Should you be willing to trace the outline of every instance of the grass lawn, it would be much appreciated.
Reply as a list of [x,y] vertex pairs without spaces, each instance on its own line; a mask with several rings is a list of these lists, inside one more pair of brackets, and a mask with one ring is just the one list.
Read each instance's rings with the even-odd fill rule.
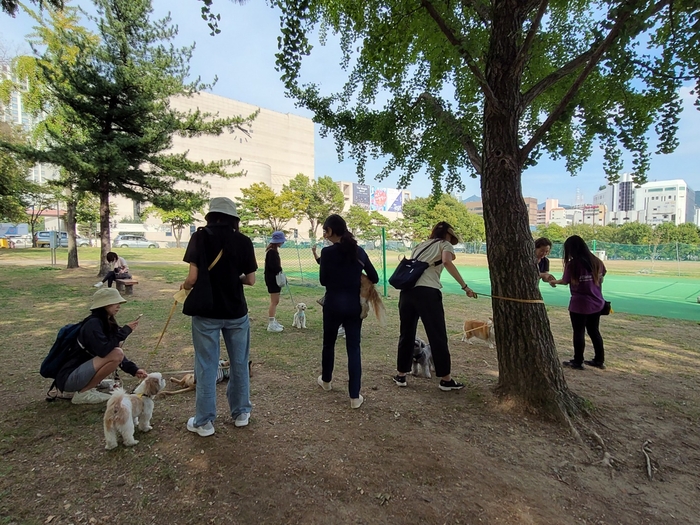
[[[277,316],[287,328],[280,335],[266,332],[268,297],[262,283],[246,289],[252,325],[252,418],[249,427],[235,428],[226,412],[225,385],[219,385],[216,435],[204,439],[185,431],[185,421],[194,413],[193,393],[157,399],[150,434],[137,433],[138,446],[105,452],[101,421],[104,407],[43,401],[49,383],[37,371],[60,326],[86,316],[96,272],[98,249],[80,249],[82,269],[55,269],[41,265],[49,250],[1,250],[0,255],[0,367],[0,524],[248,523],[349,523],[659,524],[696,523],[700,512],[696,466],[700,460],[700,353],[697,346],[700,330],[697,322],[617,313],[602,321],[608,370],[564,371],[570,387],[590,401],[596,416],[585,423],[600,435],[614,460],[611,467],[599,462],[604,453],[597,440],[576,441],[565,428],[497,400],[492,392],[498,376],[496,350],[477,340],[473,346],[460,342],[460,327],[465,317],[485,319],[491,313],[490,299],[469,300],[457,294],[445,295],[446,321],[450,333],[453,375],[468,385],[463,391],[445,393],[438,390],[436,379],[409,378],[409,388],[397,389],[390,378],[394,371],[398,328],[397,295],[385,299],[389,319],[385,327],[368,317],[363,328],[363,394],[367,400],[360,410],[349,409],[343,340],[338,343],[333,391],[324,393],[314,382],[320,372],[321,312],[315,300],[323,294],[320,287],[292,285],[293,300],[307,303],[307,331],[292,329],[293,303],[285,294]],[[117,318],[123,324],[143,313],[139,329],[125,342],[126,355],[151,371],[176,372],[192,369],[193,352],[188,319],[177,309],[157,354],[153,351],[186,270],[181,250],[119,250],[134,268],[140,282]],[[565,307],[547,306],[560,358],[571,358],[571,328]],[[464,267],[484,268],[484,257],[464,260]],[[650,457],[651,481],[642,447],[646,441]],[[127,375],[127,388],[137,383]]]

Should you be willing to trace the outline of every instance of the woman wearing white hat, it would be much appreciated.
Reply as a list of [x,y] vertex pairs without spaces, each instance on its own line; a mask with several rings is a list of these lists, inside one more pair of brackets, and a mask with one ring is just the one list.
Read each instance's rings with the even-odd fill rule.
[[136,377],[143,378],[147,377],[147,372],[125,357],[121,345],[138,325],[138,319],[119,328],[115,318],[120,309],[120,305],[126,301],[115,288],[103,288],[94,293],[90,308],[91,314],[85,321],[79,332],[77,348],[74,349],[74,355],[68,360],[57,374],[56,385],[59,390],[66,392],[76,392],[72,399],[73,404],[95,404],[107,401],[111,396],[94,390],[96,386],[118,368]]
[[254,285],[257,265],[252,241],[238,231],[240,219],[233,201],[223,196],[211,199],[209,211],[205,217],[207,226],[196,231],[190,240],[183,260],[189,263],[189,272],[181,288],[187,290],[197,286],[199,276],[207,272],[209,283],[203,278],[200,283],[211,288],[211,305],[194,305],[191,310],[186,299],[183,311],[192,316],[192,334],[195,353],[196,401],[196,414],[187,421],[187,429],[203,437],[214,434],[213,422],[216,417],[216,381],[220,357],[220,336],[223,335],[230,363],[230,374],[227,389],[227,398],[231,415],[237,428],[248,425],[251,408],[249,385],[250,324],[243,285]]
[[286,242],[285,234],[281,231],[275,231],[272,235],[271,240],[266,249],[266,254],[264,270],[264,277],[268,292],[270,295],[270,305],[268,311],[269,321],[267,331],[274,332],[283,332],[283,327],[276,319],[276,310],[280,300],[281,288],[277,282],[277,276],[282,270],[281,260],[278,249]]

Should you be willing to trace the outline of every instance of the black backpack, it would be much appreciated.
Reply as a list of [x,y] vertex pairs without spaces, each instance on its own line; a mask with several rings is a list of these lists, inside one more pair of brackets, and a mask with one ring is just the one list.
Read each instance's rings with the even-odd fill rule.
[[[42,377],[56,379],[59,372],[64,365],[73,354],[78,345],[78,337],[80,330],[88,318],[80,322],[63,326],[58,332],[57,337],[48,354],[44,359],[40,368],[40,373]],[[49,388],[49,392],[53,389],[55,385],[55,380]]]

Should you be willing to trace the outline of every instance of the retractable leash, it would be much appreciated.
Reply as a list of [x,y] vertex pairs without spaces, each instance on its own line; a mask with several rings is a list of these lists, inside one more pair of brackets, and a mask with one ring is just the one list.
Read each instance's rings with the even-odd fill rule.
[[292,293],[287,280],[285,277],[285,284],[289,293],[293,308],[297,307],[296,306],[296,302],[295,304]]

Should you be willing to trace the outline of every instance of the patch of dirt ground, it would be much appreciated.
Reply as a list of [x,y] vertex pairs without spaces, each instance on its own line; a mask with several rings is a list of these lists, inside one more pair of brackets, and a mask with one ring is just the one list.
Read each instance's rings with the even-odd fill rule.
[[[194,411],[194,393],[157,399],[151,433],[137,433],[138,446],[105,451],[102,425],[103,406],[75,406],[66,401],[46,402],[43,395],[50,382],[37,376],[38,366],[61,325],[78,320],[92,291],[94,269],[26,274],[31,280],[0,281],[2,331],[0,391],[0,524],[192,524],[196,523],[345,524],[417,523],[590,524],[700,524],[698,467],[700,463],[698,323],[613,314],[601,322],[607,353],[607,370],[564,371],[570,388],[588,400],[596,416],[584,422],[603,439],[605,450],[587,432],[582,445],[567,429],[497,401],[492,391],[497,379],[496,351],[483,342],[461,343],[458,331],[464,317],[485,318],[490,314],[490,300],[446,296],[445,300],[455,378],[468,384],[460,392],[439,392],[436,379],[409,378],[408,388],[397,388],[392,381],[398,325],[396,297],[386,300],[389,320],[386,328],[369,318],[363,329],[363,406],[358,411],[349,409],[343,339],[338,342],[333,390],[326,393],[315,384],[320,367],[321,309],[312,306],[307,312],[308,331],[286,328],[282,334],[266,333],[267,297],[263,289],[248,293],[251,312],[253,373],[250,392],[254,407],[249,427],[235,428],[226,410],[225,385],[219,385],[216,434],[205,439],[186,431],[185,423]],[[146,316],[127,344],[126,354],[150,370],[177,371],[191,368],[192,351],[187,320],[178,310],[157,354],[152,350],[165,322],[176,285],[165,281],[157,270],[148,270],[118,318],[123,324],[145,309]],[[549,313],[561,359],[571,358],[571,330],[566,310],[553,308]],[[314,305],[321,289],[294,287],[294,300]],[[292,307],[283,296],[280,321],[291,326]],[[609,466],[601,461],[606,450],[614,458]],[[137,381],[127,376],[126,385],[133,388]]]

